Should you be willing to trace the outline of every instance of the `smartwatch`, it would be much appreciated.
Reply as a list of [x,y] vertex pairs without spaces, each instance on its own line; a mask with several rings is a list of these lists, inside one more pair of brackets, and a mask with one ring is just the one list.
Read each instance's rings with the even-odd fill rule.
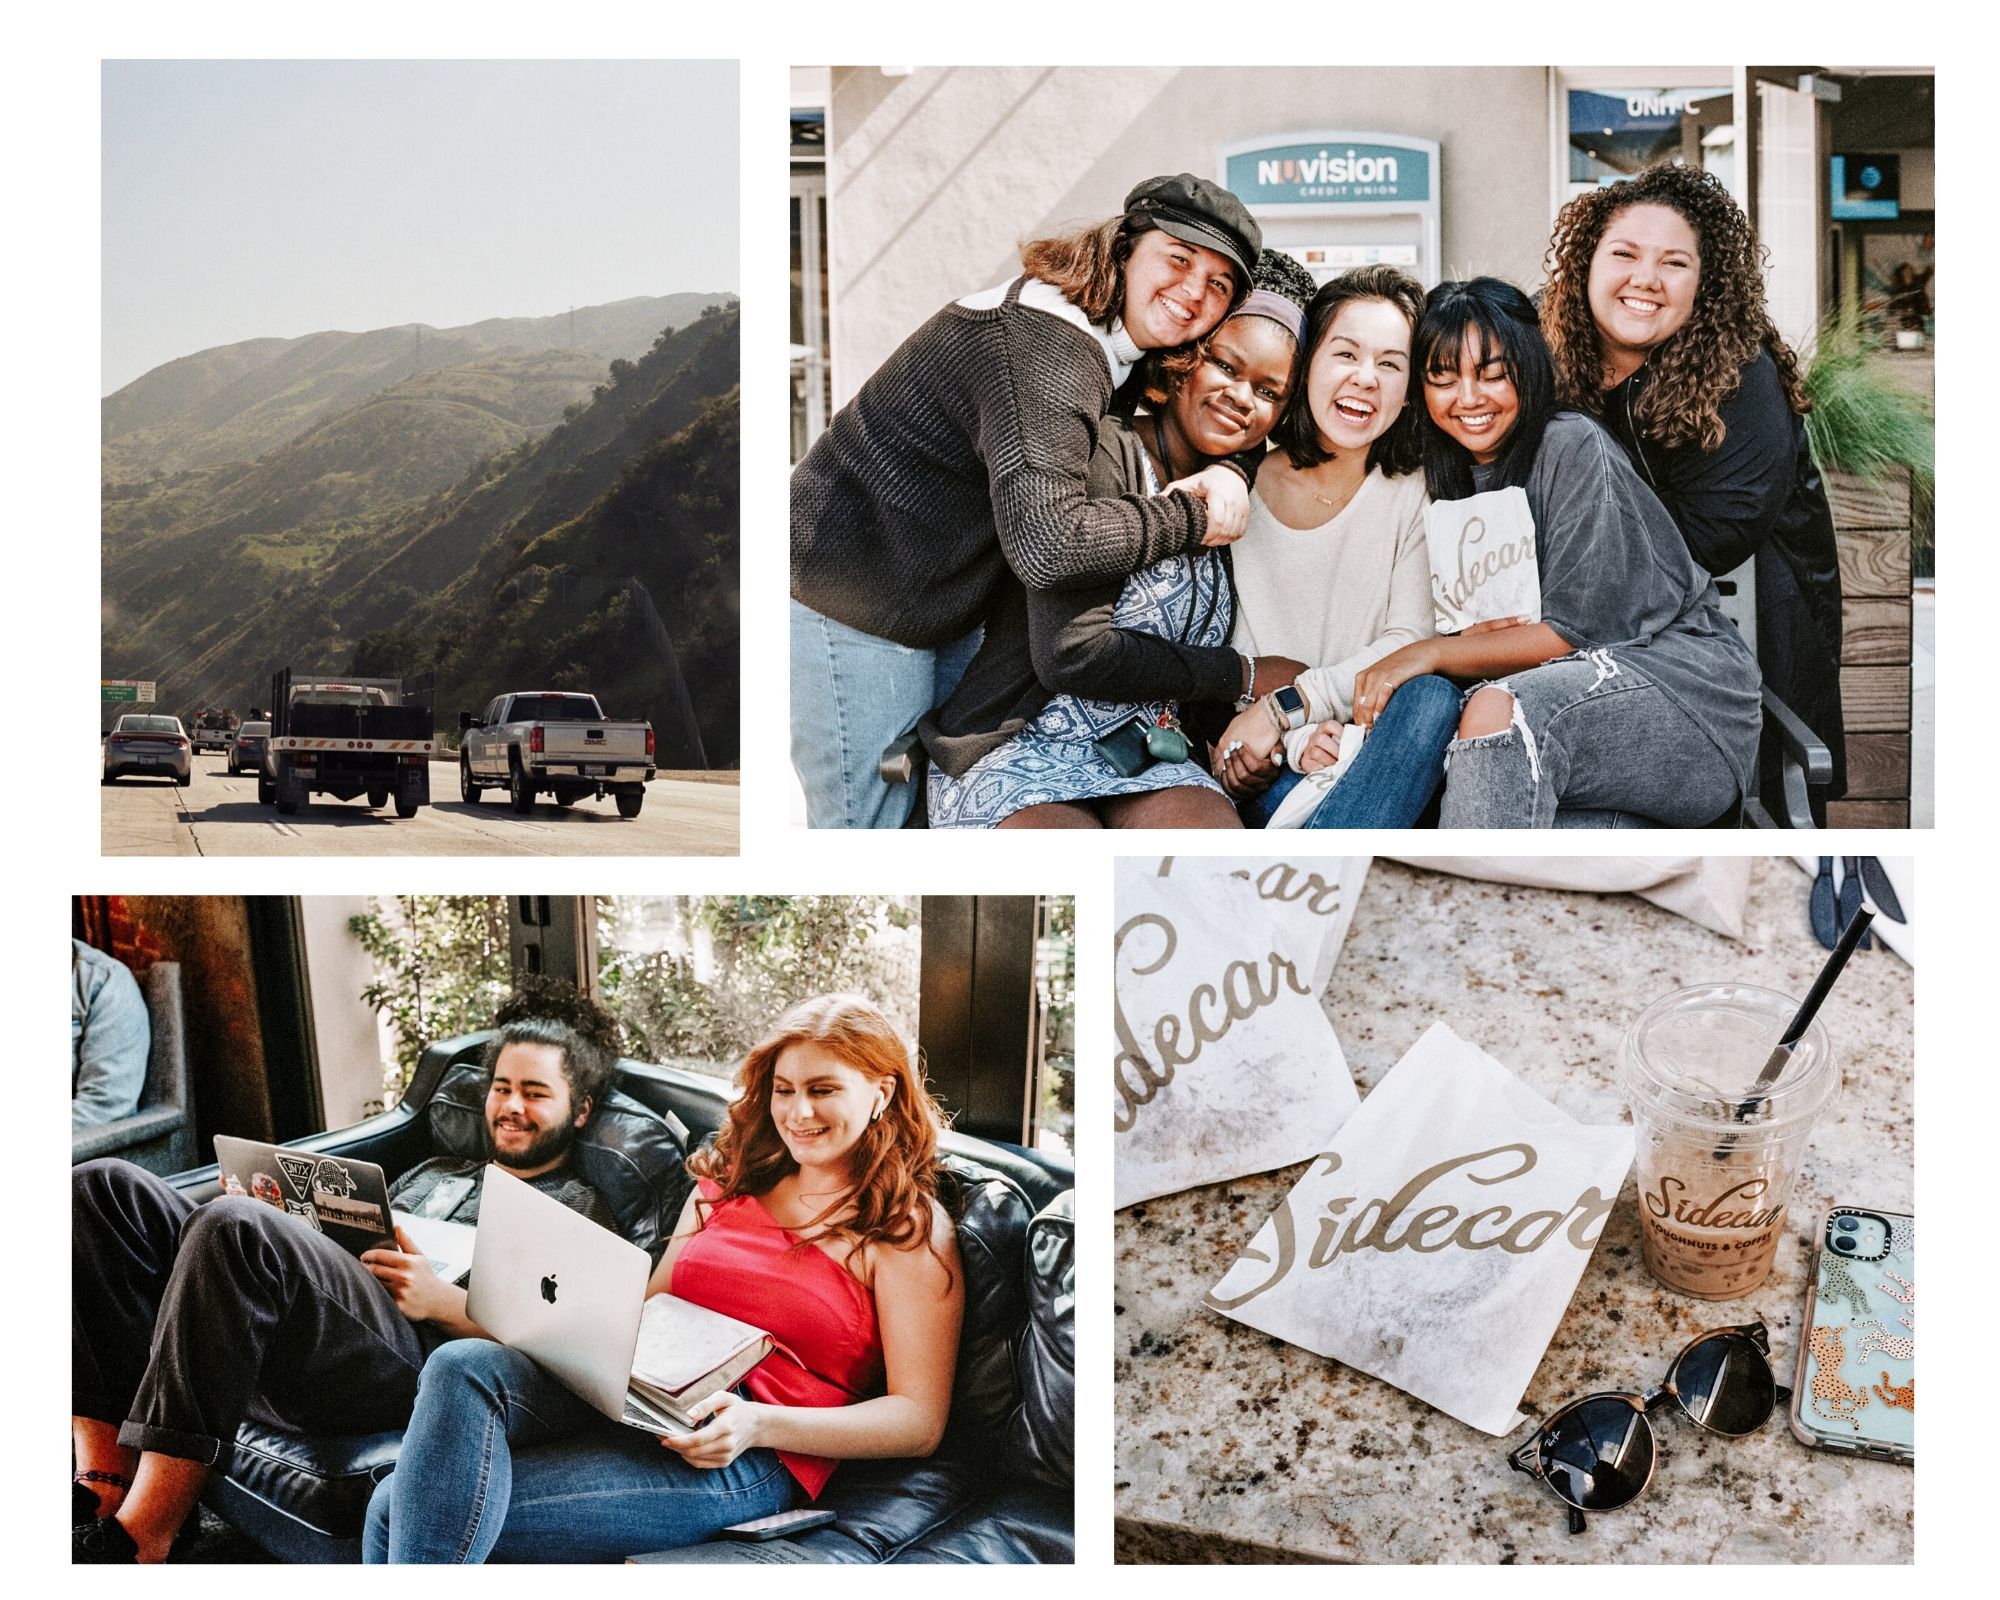
[[1302,692],[1294,685],[1289,684],[1276,689],[1271,697],[1273,706],[1282,718],[1286,731],[1296,730],[1304,725],[1308,718],[1307,702]]

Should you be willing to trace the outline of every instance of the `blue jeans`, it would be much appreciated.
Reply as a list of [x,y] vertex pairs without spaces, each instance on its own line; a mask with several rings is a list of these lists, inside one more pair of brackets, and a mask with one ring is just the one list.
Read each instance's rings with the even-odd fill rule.
[[1631,655],[1598,648],[1559,658],[1494,682],[1514,699],[1511,724],[1501,732],[1452,741],[1441,827],[1555,827],[1566,819],[1616,825],[1640,819],[1664,826],[1704,826],[1735,814],[1743,796],[1734,770],[1715,742],[1682,706],[1648,677]]
[[915,784],[888,785],[878,775],[882,752],[955,689],[980,642],[980,629],[943,650],[914,649],[849,627],[790,601],[791,746],[793,765],[806,795],[809,825],[816,828],[898,828],[909,818],[917,793]]
[[[1352,764],[1303,825],[1311,829],[1414,826],[1443,780],[1443,756],[1458,727],[1462,696],[1456,686],[1439,675],[1423,675],[1399,685],[1371,728]],[[1288,768],[1261,794],[1243,802],[1239,808],[1247,827],[1264,827],[1288,791],[1302,778]]]
[[365,1562],[468,1564],[486,1561],[593,1562],[701,1543],[728,1525],[793,1508],[804,1494],[772,1450],[751,1449],[721,1470],[692,1467],[645,1432],[611,1422],[521,1353],[488,1340],[447,1342],[429,1357],[395,1472],[376,1487],[368,1508],[363,1547]]

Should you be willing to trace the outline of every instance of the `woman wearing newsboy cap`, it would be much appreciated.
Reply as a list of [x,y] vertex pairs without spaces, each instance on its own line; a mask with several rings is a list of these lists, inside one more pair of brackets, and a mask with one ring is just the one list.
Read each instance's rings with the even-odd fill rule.
[[899,826],[910,812],[912,788],[888,786],[877,772],[882,753],[950,692],[976,644],[981,620],[1004,583],[1047,591],[1119,578],[1172,555],[1241,535],[1248,489],[1235,469],[1214,465],[1159,496],[1090,500],[1085,474],[1112,397],[1143,352],[1202,338],[1245,296],[1262,241],[1256,221],[1227,189],[1189,174],[1152,178],[1131,190],[1122,214],[1081,232],[1033,240],[1022,248],[1022,276],[946,306],[905,341],[864,384],[793,472],[791,491],[791,747],[813,827]]

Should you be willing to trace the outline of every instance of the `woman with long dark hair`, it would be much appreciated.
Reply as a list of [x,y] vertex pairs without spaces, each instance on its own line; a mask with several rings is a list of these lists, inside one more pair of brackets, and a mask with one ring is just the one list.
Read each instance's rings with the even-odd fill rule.
[[1358,674],[1355,697],[1365,705],[1419,673],[1484,681],[1468,697],[1448,759],[1442,826],[1557,826],[1559,811],[1569,823],[1700,825],[1734,814],[1751,785],[1761,713],[1756,662],[1721,612],[1714,584],[1693,564],[1668,513],[1607,434],[1588,418],[1556,409],[1553,367],[1531,301],[1498,278],[1441,283],[1428,295],[1413,354],[1425,388],[1422,421],[1426,479],[1434,501],[1519,486],[1533,524],[1543,619],[1472,635],[1444,636],[1405,646]]
[[1824,485],[1810,455],[1803,417],[1811,409],[1797,358],[1773,325],[1766,306],[1761,250],[1745,215],[1716,177],[1691,167],[1669,163],[1573,198],[1559,213],[1550,242],[1540,316],[1554,362],[1560,404],[1603,421],[1670,512],[1696,563],[1717,578],[1755,560],[1757,653],[1764,680],[1828,745],[1834,761],[1833,798],[1846,787],[1839,679],[1842,615],[1835,533]]
[[1459,693],[1443,678],[1412,673],[1369,702],[1359,690],[1362,670],[1404,645],[1429,638],[1434,627],[1416,420],[1409,402],[1413,341],[1424,298],[1420,284],[1391,266],[1350,270],[1317,289],[1307,310],[1304,375],[1257,476],[1248,535],[1231,551],[1240,599],[1233,644],[1263,667],[1272,657],[1299,671],[1259,699],[1244,702],[1215,746],[1215,769],[1251,826],[1266,826],[1294,785],[1338,762],[1346,724],[1372,724],[1358,755],[1301,822],[1306,828],[1407,827],[1418,821],[1441,781],[1443,750],[1457,723]]
[[964,1292],[951,1220],[936,1196],[937,1138],[943,1119],[901,1037],[873,1004],[840,994],[795,1005],[742,1061],[737,1094],[713,1149],[689,1160],[698,1182],[649,1286],[759,1326],[779,1345],[732,1391],[714,1397],[710,1419],[691,1433],[658,1437],[611,1422],[525,1356],[488,1340],[444,1344],[428,1361],[395,1473],[378,1487],[369,1507],[365,1559],[391,1562],[598,1561],[703,1541],[727,1525],[786,1510],[816,1498],[843,1459],[928,1456],[944,1436],[956,1361]]
[[946,306],[875,370],[793,472],[791,486],[791,705],[793,758],[814,827],[898,826],[910,813],[910,790],[885,784],[877,769],[884,750],[950,694],[977,643],[979,621],[1006,583],[1046,591],[1124,577],[1161,559],[1240,536],[1248,497],[1242,473],[1212,466],[1158,495],[1091,500],[1086,479],[1098,429],[1117,390],[1143,353],[1201,339],[1246,295],[1262,236],[1234,194],[1186,173],[1146,180],[1131,191],[1121,214],[1093,227],[1024,245],[1020,277]]

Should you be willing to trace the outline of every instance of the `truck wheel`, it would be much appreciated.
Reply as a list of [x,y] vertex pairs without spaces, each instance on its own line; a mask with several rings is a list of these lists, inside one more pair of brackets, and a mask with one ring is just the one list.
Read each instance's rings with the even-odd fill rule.
[[419,802],[414,798],[398,794],[395,800],[395,814],[400,818],[409,818],[415,816],[419,808]]
[[468,758],[462,756],[459,766],[461,797],[463,802],[469,804],[478,804],[483,792],[483,786],[473,777]]
[[299,808],[299,802],[295,799],[290,799],[281,797],[276,799],[276,808],[280,814],[288,816],[296,814]]
[[177,787],[186,787],[191,784],[191,769],[188,775],[175,775],[174,782]]
[[259,804],[269,805],[273,803],[275,798],[274,787],[269,778],[260,772],[257,779],[257,800]]
[[389,796],[388,790],[383,789],[369,789],[367,793],[367,803],[371,809],[378,809],[388,802]]
[[528,814],[532,809],[535,797],[535,786],[529,781],[523,769],[517,766],[510,771],[509,784],[509,797],[512,810],[518,814]]
[[621,793],[614,796],[619,815],[624,818],[636,818],[640,813],[644,799],[643,793]]

